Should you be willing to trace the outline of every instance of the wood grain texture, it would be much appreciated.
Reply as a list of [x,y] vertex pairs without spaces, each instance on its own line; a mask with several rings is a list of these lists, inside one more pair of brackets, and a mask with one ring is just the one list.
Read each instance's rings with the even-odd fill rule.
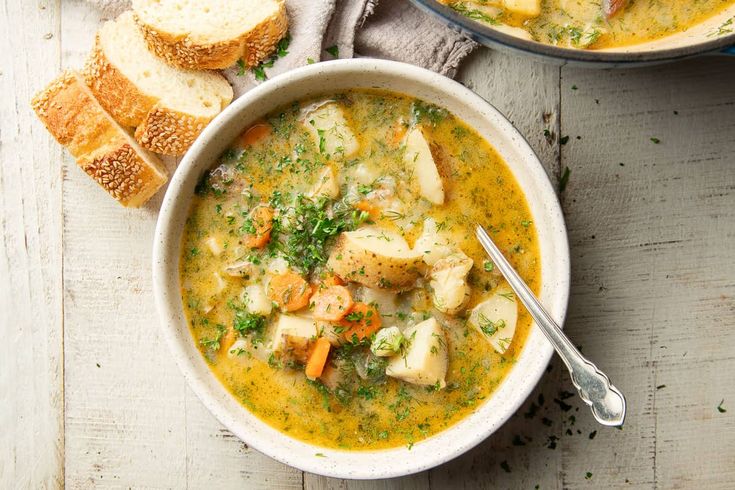
[[[162,192],[140,210],[125,209],[112,200],[78,169],[72,159],[64,155],[64,273],[66,380],[66,483],[69,488],[147,487],[152,488],[205,488],[215,481],[220,488],[302,488],[302,473],[274,461],[250,449],[221,426],[187,387],[185,380],[170,356],[160,330],[152,296],[151,275],[151,244]],[[63,65],[67,67],[80,66],[102,20],[98,12],[83,1],[64,1],[62,13]],[[170,168],[176,163],[169,158]]]
[[[735,403],[735,385],[729,375],[735,367],[735,321],[733,297],[735,293],[735,175],[733,171],[735,144],[735,65],[728,59],[711,57],[659,67],[609,72],[563,69],[561,84],[562,133],[571,137],[562,150],[562,164],[572,170],[564,201],[572,250],[573,288],[567,331],[610,375],[628,396],[629,414],[624,431],[601,431],[593,443],[580,437],[563,441],[563,483],[570,489],[600,483],[609,488],[731,488],[735,472],[735,439],[729,436],[735,422],[730,412],[720,413],[716,408],[722,399]],[[578,424],[591,429],[591,415],[581,411]],[[585,481],[587,470],[595,476]]]
[[59,2],[19,2],[8,0],[0,3],[0,71],[0,165],[0,338],[0,488],[55,488],[63,481],[63,460],[64,440],[63,423],[62,322],[61,185],[60,148],[35,118],[29,102],[34,93],[43,87],[42,73],[55,73],[59,68]]

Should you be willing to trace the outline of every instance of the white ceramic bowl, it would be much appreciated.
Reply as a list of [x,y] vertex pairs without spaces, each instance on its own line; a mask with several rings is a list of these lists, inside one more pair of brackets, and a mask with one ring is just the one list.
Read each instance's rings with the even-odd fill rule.
[[560,323],[564,319],[569,291],[569,252],[563,216],[556,196],[541,164],[525,140],[506,118],[484,100],[458,83],[432,72],[406,64],[370,59],[360,59],[319,63],[294,70],[264,83],[236,100],[207,127],[185,156],[174,175],[166,193],[156,228],[153,259],[153,285],[160,320],[172,353],[193,390],[214,415],[230,430],[249,445],[275,459],[305,471],[334,477],[360,479],[396,477],[428,469],[456,457],[484,440],[506,421],[524,401],[541,377],[553,351],[537,326],[533,328],[517,363],[492,397],[456,425],[413,446],[373,451],[343,451],[311,445],[292,438],[267,425],[242,406],[214,377],[192,339],[182,307],[179,276],[179,261],[182,232],[197,181],[233,139],[258,118],[290,102],[319,94],[360,87],[382,88],[414,96],[446,108],[481,133],[504,158],[526,195],[538,234],[542,267],[541,300]]

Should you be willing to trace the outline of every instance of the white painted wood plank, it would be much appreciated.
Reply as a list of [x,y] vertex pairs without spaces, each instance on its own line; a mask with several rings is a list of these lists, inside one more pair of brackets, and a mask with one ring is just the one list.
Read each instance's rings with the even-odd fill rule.
[[61,255],[61,168],[59,164],[60,150],[35,117],[29,103],[32,96],[43,87],[43,78],[59,68],[59,2],[20,2],[9,0],[0,4],[0,71],[0,167],[0,338],[0,488],[57,488],[63,481],[63,411]]
[[559,168],[558,126],[559,122],[559,68],[530,60],[524,57],[512,56],[490,50],[486,48],[479,48],[468,58],[458,74],[457,80],[464,84],[484,98],[508,118],[527,140],[539,157],[552,181],[556,184]]
[[[715,409],[722,398],[735,404],[735,388],[729,375],[735,367],[735,322],[733,296],[735,292],[735,175],[733,171],[735,144],[735,66],[727,59],[706,58],[662,67],[608,72],[564,69],[562,79],[562,131],[571,138],[562,151],[562,163],[573,168],[564,200],[573,254],[573,291],[567,332],[625,391],[629,404],[628,422],[623,431],[598,430],[598,438],[563,438],[564,463],[563,484],[566,489],[599,486],[607,488],[728,488],[735,476],[735,440],[730,436],[735,420],[730,412],[722,414]],[[587,432],[594,427],[590,414],[581,410],[578,423]]]
[[[153,231],[162,193],[141,210],[126,210],[113,201],[79,170],[70,158],[65,157],[64,208],[64,260],[67,427],[66,482],[70,488],[98,487],[206,488],[216,481],[219,488],[301,488],[301,472],[276,462],[243,445],[216,421],[187,387],[184,379],[172,360],[160,332],[152,297],[150,264]],[[87,4],[78,0],[63,3],[62,23],[65,66],[80,66],[101,20],[99,14]]]
[[226,489],[255,489],[264,488],[276,490],[281,489],[300,489],[304,486],[302,472],[286,465],[280,463],[254,450],[221,425],[191,391],[187,390],[186,404],[187,450],[188,458],[187,463],[188,473],[187,484],[189,488],[212,488],[215,481],[217,488]]
[[[160,335],[152,299],[150,279],[150,249],[159,195],[152,205],[140,210],[125,209],[111,199],[64,154],[64,199],[65,383],[66,403],[66,485],[71,488],[131,486],[157,488],[180,488],[186,485],[185,385]],[[100,21],[99,14],[84,2],[64,2],[62,12],[62,35],[63,63],[65,67],[81,67]]]

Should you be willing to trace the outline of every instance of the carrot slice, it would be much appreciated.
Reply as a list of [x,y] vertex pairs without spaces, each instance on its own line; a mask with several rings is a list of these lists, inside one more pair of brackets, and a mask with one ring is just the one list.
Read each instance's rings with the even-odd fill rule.
[[344,332],[344,336],[346,340],[351,341],[356,334],[358,340],[362,340],[368,338],[375,332],[381,328],[382,322],[381,317],[376,308],[368,304],[360,302],[356,302],[348,314],[340,320],[340,325],[346,328]]
[[220,354],[228,354],[229,350],[236,340],[237,338],[237,334],[233,328],[228,328],[222,337],[220,341]]
[[314,380],[322,375],[331,346],[330,342],[325,337],[321,337],[316,340],[315,345],[310,355],[305,367],[305,373],[308,379]]
[[362,211],[367,212],[370,216],[370,217],[374,219],[378,217],[380,213],[380,209],[372,204],[366,200],[361,200],[355,204],[355,208]]
[[251,230],[245,237],[244,245],[250,248],[264,248],[270,239],[274,214],[274,210],[268,206],[264,205],[259,205],[252,210],[248,218]]
[[310,285],[301,276],[291,270],[270,279],[268,286],[267,296],[273,301],[276,302],[283,311],[296,311],[308,305],[312,292]]
[[337,286],[343,286],[345,283],[340,277],[335,274],[330,274],[325,277],[322,281],[322,287]]
[[259,141],[263,139],[270,134],[271,130],[270,124],[262,123],[257,123],[252,126],[245,131],[240,137],[240,144],[244,147],[251,146]]
[[319,290],[313,297],[312,303],[314,308],[313,313],[314,318],[318,320],[335,321],[339,320],[349,313],[354,303],[348,289],[343,286],[335,285]]
[[393,130],[393,134],[389,137],[392,145],[397,146],[401,143],[407,133],[408,127],[401,123],[395,124],[395,129]]

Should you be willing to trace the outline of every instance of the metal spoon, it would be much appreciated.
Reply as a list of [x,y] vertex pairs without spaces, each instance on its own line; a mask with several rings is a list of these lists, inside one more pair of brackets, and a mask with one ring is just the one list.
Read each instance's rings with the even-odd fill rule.
[[553,346],[566,365],[571,375],[571,379],[581,398],[591,408],[593,415],[598,422],[606,426],[622,426],[625,418],[626,404],[623,394],[610,382],[609,378],[579,352],[540,303],[525,283],[508,262],[483,228],[484,227],[476,225],[476,236],[485,250],[508,282],[516,294]]

